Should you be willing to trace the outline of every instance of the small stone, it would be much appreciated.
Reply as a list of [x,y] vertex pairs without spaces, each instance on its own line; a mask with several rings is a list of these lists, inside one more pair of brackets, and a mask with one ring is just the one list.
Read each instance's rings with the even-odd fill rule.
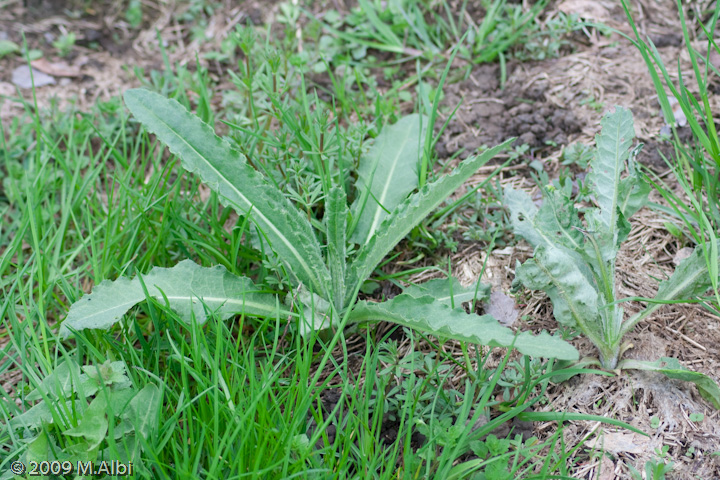
[[33,80],[36,88],[56,83],[55,78],[37,70],[33,70],[31,78],[30,68],[26,65],[22,65],[13,70],[12,77],[12,83],[21,88],[28,89],[32,88],[33,84]]

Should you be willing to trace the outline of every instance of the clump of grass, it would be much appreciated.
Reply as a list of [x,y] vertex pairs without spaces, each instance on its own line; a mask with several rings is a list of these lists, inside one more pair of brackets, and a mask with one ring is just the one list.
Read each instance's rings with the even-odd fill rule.
[[[666,122],[672,129],[673,144],[675,148],[674,157],[666,160],[674,173],[674,178],[681,187],[684,199],[677,195],[657,176],[653,182],[657,189],[669,203],[672,210],[665,213],[681,221],[687,234],[697,244],[702,246],[716,301],[704,304],[718,313],[720,306],[720,291],[718,287],[718,234],[720,226],[720,140],[710,104],[711,95],[709,76],[710,72],[720,73],[710,61],[712,50],[720,54],[720,48],[714,38],[720,13],[720,5],[716,5],[707,22],[698,24],[707,45],[704,56],[693,47],[682,3],[678,1],[677,6],[681,22],[683,38],[692,66],[692,78],[685,77],[678,63],[678,81],[674,82],[653,43],[649,38],[643,38],[638,31],[627,3],[623,1],[623,6],[634,33],[634,38],[629,38],[642,55],[654,84]],[[677,123],[670,100],[673,96],[693,134],[693,144],[688,148],[680,140],[677,133]]]

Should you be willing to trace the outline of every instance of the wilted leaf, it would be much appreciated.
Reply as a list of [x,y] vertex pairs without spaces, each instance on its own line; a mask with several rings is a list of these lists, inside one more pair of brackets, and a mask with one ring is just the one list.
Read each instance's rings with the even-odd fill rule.
[[498,320],[501,324],[509,327],[513,325],[519,316],[519,312],[516,306],[514,299],[500,291],[492,292],[485,312]]
[[77,67],[73,67],[64,62],[49,62],[46,58],[41,58],[32,61],[31,64],[34,69],[43,73],[57,77],[78,77],[83,75]]
[[621,453],[642,454],[648,451],[650,441],[648,437],[640,436],[631,432],[627,433],[621,432],[605,432],[602,436],[597,437],[586,443],[586,447],[607,452],[617,455]]

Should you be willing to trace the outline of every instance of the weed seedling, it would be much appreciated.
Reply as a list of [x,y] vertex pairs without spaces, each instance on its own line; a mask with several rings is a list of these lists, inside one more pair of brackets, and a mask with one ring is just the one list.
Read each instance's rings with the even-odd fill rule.
[[57,49],[60,56],[65,57],[69,55],[73,48],[75,44],[76,39],[76,35],[72,32],[68,32],[61,35],[52,45]]
[[[377,138],[374,149],[359,168],[356,200],[348,207],[346,193],[331,171],[332,160],[320,161],[322,152],[311,155],[318,179],[317,193],[324,199],[324,218],[320,221],[298,208],[270,181],[252,167],[248,159],[215,134],[209,126],[178,103],[153,92],[139,89],[126,92],[125,101],[132,113],[178,156],[187,170],[197,173],[230,206],[254,223],[258,247],[278,262],[277,267],[288,272],[295,292],[287,297],[300,311],[294,312],[281,307],[275,294],[264,292],[248,278],[232,275],[222,266],[203,268],[187,259],[170,269],[155,268],[146,276],[103,283],[73,306],[61,329],[61,335],[68,337],[72,330],[110,327],[132,306],[150,296],[167,301],[188,323],[193,317],[203,323],[209,309],[226,318],[238,313],[266,317],[280,315],[299,318],[299,334],[359,323],[388,321],[419,329],[442,338],[453,338],[480,344],[514,347],[525,354],[572,360],[577,358],[576,349],[560,339],[544,333],[537,337],[525,332],[516,336],[490,316],[467,315],[459,306],[462,302],[476,300],[479,289],[472,287],[464,289],[453,279],[430,282],[383,303],[355,302],[358,291],[387,253],[480,167],[510,144],[510,140],[462,163],[454,171],[412,193],[419,185],[418,174],[411,174],[417,165],[423,130],[429,120],[419,114],[403,118]],[[360,245],[354,253],[348,254],[348,240]]]
[[[629,218],[646,203],[650,188],[637,171],[634,157],[638,149],[630,150],[634,134],[633,118],[629,110],[618,107],[602,119],[602,131],[596,138],[597,147],[591,163],[592,170],[587,180],[594,194],[596,206],[580,211],[567,191],[548,186],[545,190],[544,202],[539,209],[527,193],[509,188],[505,192],[505,200],[515,232],[535,247],[533,258],[521,265],[517,263],[515,285],[545,291],[552,301],[555,319],[560,323],[580,331],[599,349],[601,366],[608,369],[632,368],[658,371],[670,377],[695,382],[704,397],[720,409],[720,389],[708,376],[683,369],[675,358],[663,358],[654,363],[629,360],[620,361],[621,355],[630,346],[622,343],[623,337],[638,323],[666,303],[676,303],[706,293],[713,284],[701,247],[680,263],[672,276],[661,283],[655,299],[635,298],[618,300],[616,296],[616,258],[622,244],[630,233]],[[630,300],[647,301],[650,305],[627,320],[619,303]],[[621,177],[627,169],[627,177]]]

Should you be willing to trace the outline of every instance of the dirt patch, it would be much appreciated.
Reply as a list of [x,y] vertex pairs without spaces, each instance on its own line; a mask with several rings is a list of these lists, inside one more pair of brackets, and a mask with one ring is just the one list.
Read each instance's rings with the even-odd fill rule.
[[496,65],[480,65],[473,69],[467,80],[447,86],[443,107],[452,110],[457,105],[461,105],[437,145],[437,154],[442,158],[448,158],[460,150],[459,158],[464,158],[472,154],[483,145],[490,146],[501,142],[510,137],[518,137],[517,145],[526,144],[534,150],[545,146],[566,144],[569,138],[581,131],[582,123],[572,111],[550,103],[545,95],[549,85],[546,79],[541,77],[528,79],[524,70],[518,66],[513,66],[507,85],[500,89],[500,68]]
[[[27,2],[11,1],[0,10],[0,39],[10,40],[22,46],[24,32],[29,48],[43,51],[43,58],[52,64],[63,62],[71,69],[80,71],[76,77],[56,78],[56,84],[35,88],[38,106],[43,109],[56,102],[61,110],[74,105],[85,112],[99,100],[106,101],[141,83],[133,69],[138,68],[145,72],[165,69],[158,37],[162,40],[165,54],[173,67],[189,65],[194,69],[196,56],[212,71],[223,72],[224,68],[203,58],[204,52],[219,51],[220,45],[238,24],[271,22],[277,11],[277,2],[232,2],[228,0],[214,3],[213,14],[207,17],[204,12],[191,11],[191,2],[175,2],[143,1],[143,23],[134,29],[125,18],[127,2],[94,2],[33,0]],[[32,89],[16,89],[12,82],[12,71],[27,62],[19,55],[9,55],[0,59],[0,119],[6,120],[21,114],[24,108],[20,99],[33,104]],[[65,58],[61,58],[52,43],[65,33],[72,33],[77,36],[72,50]],[[196,35],[200,28],[203,34],[202,38]],[[219,81],[218,75],[212,75],[213,81]]]
[[[643,59],[638,50],[617,34],[603,35],[592,29],[583,40],[575,43],[575,53],[549,60],[517,64],[509,63],[506,85],[501,89],[499,68],[494,65],[477,65],[465,81],[445,86],[444,113],[449,114],[456,106],[461,105],[437,145],[439,158],[446,158],[463,149],[460,159],[472,154],[482,145],[492,146],[510,137],[519,137],[515,145],[527,144],[534,158],[558,158],[561,148],[569,142],[580,141],[591,144],[603,114],[618,105],[631,109],[635,118],[636,135],[645,145],[638,160],[659,172],[668,170],[662,156],[672,155],[672,146],[662,139],[661,132],[665,124],[655,90]],[[697,88],[691,80],[689,58],[681,43],[679,20],[673,2],[637,2],[633,7],[640,31],[653,39],[673,81],[678,82],[677,59],[680,58],[684,80],[692,92]],[[632,34],[620,6],[599,1],[595,6],[604,12],[599,19],[627,34]],[[690,130],[686,127],[677,130],[682,141],[690,139]],[[712,111],[720,109],[720,96],[711,96]],[[561,8],[569,4],[589,6],[590,2],[568,1],[558,3]],[[720,81],[717,76],[710,73],[711,91]],[[701,52],[708,48],[696,42],[695,47]],[[690,11],[690,15],[701,15]]]

